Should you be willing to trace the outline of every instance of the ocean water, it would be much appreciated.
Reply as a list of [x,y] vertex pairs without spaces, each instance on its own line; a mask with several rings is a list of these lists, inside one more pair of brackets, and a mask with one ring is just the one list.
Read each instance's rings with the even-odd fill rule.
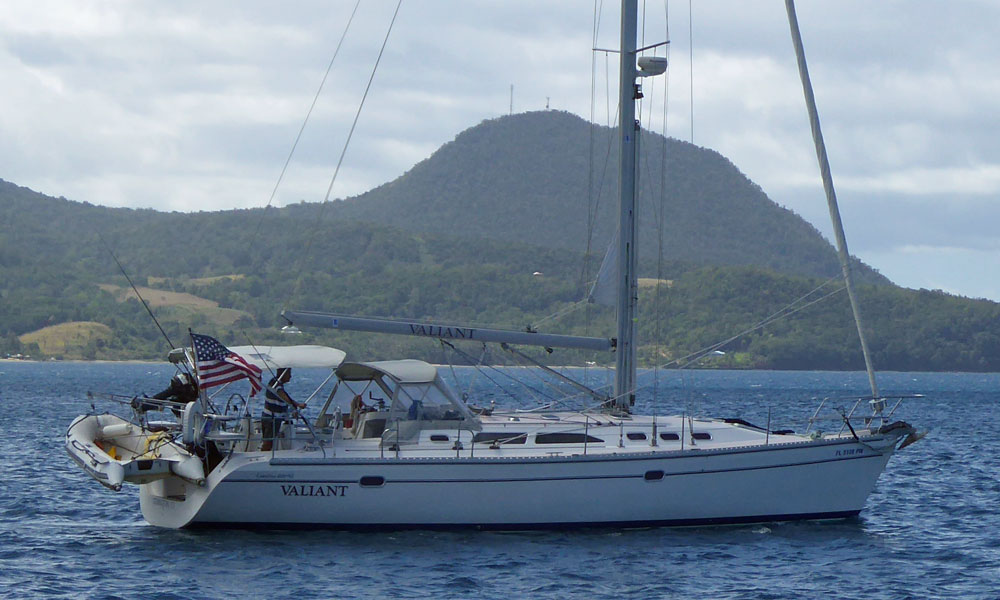
[[[117,494],[103,488],[78,469],[63,451],[63,433],[73,417],[91,410],[87,393],[154,393],[164,386],[173,370],[157,364],[0,363],[0,470],[0,597],[113,598],[692,598],[865,598],[1000,598],[1000,374],[883,373],[879,381],[884,393],[924,393],[926,398],[906,401],[896,415],[931,433],[894,456],[859,518],[844,521],[703,528],[511,533],[405,531],[372,533],[327,531],[164,530],[148,526],[141,517],[134,485]],[[736,416],[775,427],[801,428],[822,397],[863,394],[868,381],[862,372],[661,372],[654,399],[650,388],[639,397],[640,408],[716,416]],[[324,374],[307,370],[297,374],[290,391],[301,399]],[[467,370],[457,370],[460,388],[474,395],[482,392]],[[529,374],[512,370],[492,378],[527,379]],[[504,392],[494,395],[498,406],[515,402]],[[98,411],[111,407],[107,402],[96,401]],[[600,372],[577,375],[601,378]]]

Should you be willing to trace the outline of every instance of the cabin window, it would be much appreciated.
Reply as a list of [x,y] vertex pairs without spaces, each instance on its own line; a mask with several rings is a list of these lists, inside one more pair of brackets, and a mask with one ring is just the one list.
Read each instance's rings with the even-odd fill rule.
[[385,481],[384,477],[380,476],[362,476],[359,482],[362,487],[380,487],[384,485]]
[[706,432],[694,432],[691,437],[695,440],[711,440],[711,434]]
[[407,418],[411,420],[434,420],[442,416],[431,407],[441,406],[441,402],[432,402],[434,387],[430,384],[409,384],[399,386],[396,401],[407,407]]
[[573,443],[577,444],[588,443],[603,443],[604,440],[596,437],[581,433],[543,433],[536,435],[535,440],[536,444],[569,444]]
[[449,436],[441,434],[432,434],[429,439],[434,442],[445,442],[449,441]]
[[626,435],[628,439],[633,441],[646,440],[647,438],[646,434],[641,432],[628,432]]
[[360,432],[359,438],[369,438],[380,437],[385,430],[386,420],[385,418],[372,418],[369,416],[362,421],[363,425]]
[[680,437],[678,433],[667,432],[669,433],[660,433],[659,436],[661,440],[666,441],[679,441]]
[[527,435],[522,432],[481,432],[474,435],[473,443],[491,443],[495,442],[501,444],[525,444]]
[[464,416],[456,407],[449,396],[434,383],[402,383],[398,385],[390,410],[390,420],[402,419],[411,421],[456,420],[461,420]]

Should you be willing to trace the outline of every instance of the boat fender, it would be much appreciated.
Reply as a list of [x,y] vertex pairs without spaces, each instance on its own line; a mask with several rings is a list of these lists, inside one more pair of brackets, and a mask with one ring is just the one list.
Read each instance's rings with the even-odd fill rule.
[[132,430],[132,425],[128,423],[120,423],[104,426],[101,430],[101,436],[103,439],[107,439],[124,436],[130,434]]
[[881,426],[876,432],[882,434],[891,432],[895,430],[904,430],[913,429],[911,425],[903,421],[896,421],[886,425]]
[[188,403],[185,407],[182,416],[182,440],[185,445],[201,445],[204,440],[204,432],[203,428],[205,421],[201,407],[198,402],[192,402]]
[[929,432],[929,430],[919,432],[913,429],[900,445],[898,449],[902,450],[904,448],[924,438]]

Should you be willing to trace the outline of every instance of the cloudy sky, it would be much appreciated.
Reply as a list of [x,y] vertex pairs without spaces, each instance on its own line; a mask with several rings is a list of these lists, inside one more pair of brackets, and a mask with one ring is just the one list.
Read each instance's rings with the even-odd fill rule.
[[[4,0],[0,14],[0,178],[48,194],[96,204],[186,211],[265,206],[353,9],[356,1],[100,1]],[[899,284],[1000,300],[1000,3],[990,0],[922,1],[800,0],[797,9],[851,251]],[[615,117],[608,80],[616,77],[615,58],[593,53],[595,13],[599,18],[596,47],[616,47],[618,10],[613,1],[462,0],[404,0],[332,193],[333,199],[353,195],[395,178],[463,130],[491,117],[551,106],[604,124]],[[782,0],[694,0],[692,16],[689,0],[646,0],[645,43],[671,38],[669,77],[646,84],[650,128],[663,131],[662,97],[667,96],[666,130],[669,135],[720,151],[776,200],[831,236]],[[274,203],[323,200],[396,6],[395,0],[366,0],[360,5]]]

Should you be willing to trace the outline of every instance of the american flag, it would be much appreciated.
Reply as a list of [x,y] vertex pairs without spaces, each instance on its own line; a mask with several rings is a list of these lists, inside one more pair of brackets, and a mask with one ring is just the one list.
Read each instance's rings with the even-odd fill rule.
[[260,368],[247,362],[243,357],[231,351],[218,341],[210,336],[195,334],[191,333],[191,338],[194,349],[199,383],[201,388],[207,388],[236,381],[245,377],[249,379],[251,387],[251,395],[256,395],[262,388],[261,376],[262,372]]

